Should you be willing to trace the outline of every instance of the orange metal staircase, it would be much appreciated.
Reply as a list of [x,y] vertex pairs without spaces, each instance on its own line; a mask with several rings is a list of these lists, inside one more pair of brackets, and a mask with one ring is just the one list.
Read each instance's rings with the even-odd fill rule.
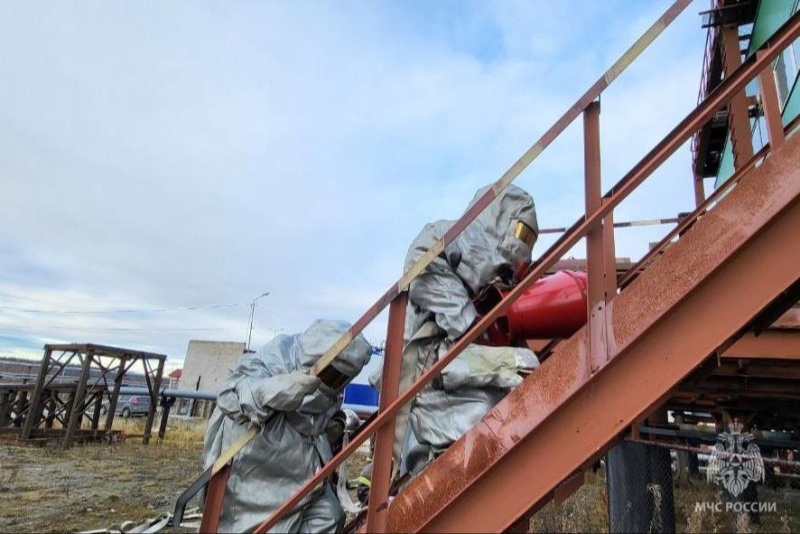
[[750,321],[800,278],[800,232],[800,138],[796,137],[775,151],[761,167],[751,170],[738,186],[645,272],[609,303],[604,317],[607,355],[593,373],[590,361],[590,333],[586,327],[562,345],[541,366],[477,425],[398,494],[389,508],[389,532],[504,531],[528,511],[545,501],[560,483],[604,454],[619,434],[663,403],[673,387],[712,353],[724,351]]
[[[340,453],[256,530],[263,532],[271,527],[372,434],[377,434],[369,508],[363,528],[370,532],[503,531],[543,503],[664,402],[685,377],[713,354],[723,359],[739,357],[757,342],[749,331],[750,323],[794,287],[800,278],[800,172],[800,137],[785,140],[770,67],[771,61],[800,35],[800,15],[796,15],[758,51],[728,76],[712,93],[605,195],[600,196],[599,95],[650,41],[689,4],[689,0],[679,0],[538,142],[534,144],[416,265],[402,276],[321,360],[314,372],[325,367],[388,304],[389,321],[380,410],[377,415]],[[527,276],[489,313],[453,345],[450,351],[406,391],[397,392],[407,286],[439,252],[575,119],[584,114],[586,177],[586,213],[536,262]],[[556,345],[542,366],[501,402],[484,419],[389,500],[388,496],[391,448],[395,414],[559,259],[585,237],[588,251],[589,323],[573,337]],[[613,210],[657,168],[757,76],[760,82],[764,111],[771,143],[745,162],[739,160],[736,174],[626,274],[617,281],[613,240]],[[213,530],[219,502],[207,502],[203,530]],[[209,495],[222,495],[225,483],[212,480]],[[800,361],[800,345],[780,357]]]

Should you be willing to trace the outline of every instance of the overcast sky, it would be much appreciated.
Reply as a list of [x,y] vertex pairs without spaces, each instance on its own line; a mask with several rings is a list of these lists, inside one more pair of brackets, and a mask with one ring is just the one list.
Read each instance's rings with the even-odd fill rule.
[[[268,291],[256,307],[252,346],[262,345],[277,332],[300,332],[316,317],[356,319],[400,276],[407,246],[427,221],[458,218],[478,188],[498,178],[671,3],[651,0],[363,2],[3,2],[0,6],[0,274],[0,355],[40,357],[45,342],[92,342],[165,353],[173,365],[183,358],[190,339],[245,341],[251,300]],[[601,127],[604,189],[613,184],[691,110],[696,103],[705,35],[695,3],[602,96]],[[541,228],[569,226],[583,210],[582,132],[580,119],[515,182],[534,194]],[[671,217],[693,208],[689,150],[687,145],[615,214],[618,221]],[[617,231],[618,255],[639,258],[669,227]],[[384,338],[383,316],[365,332],[373,343]],[[555,237],[541,236],[533,254],[540,255]]]

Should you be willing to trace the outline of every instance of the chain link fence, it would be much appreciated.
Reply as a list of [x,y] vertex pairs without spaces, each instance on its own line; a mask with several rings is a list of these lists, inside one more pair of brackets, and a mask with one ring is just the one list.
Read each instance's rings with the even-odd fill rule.
[[[674,532],[685,533],[718,532],[752,533],[763,532],[800,532],[800,463],[794,461],[798,452],[786,449],[765,449],[758,452],[761,463],[753,463],[753,455],[722,455],[713,447],[692,446],[686,443],[627,441],[616,446],[599,462],[584,474],[584,483],[576,492],[561,503],[550,502],[530,518],[529,532],[541,533],[582,532]],[[763,475],[757,468],[763,464]]]

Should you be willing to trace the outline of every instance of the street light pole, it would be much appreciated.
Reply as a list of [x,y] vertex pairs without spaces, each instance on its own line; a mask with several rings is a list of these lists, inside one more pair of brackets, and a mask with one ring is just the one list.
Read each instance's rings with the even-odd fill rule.
[[246,351],[250,351],[250,345],[253,326],[255,306],[258,299],[268,296],[271,292],[265,292],[260,295],[253,300],[251,304],[251,311],[249,321],[248,336],[246,346]]

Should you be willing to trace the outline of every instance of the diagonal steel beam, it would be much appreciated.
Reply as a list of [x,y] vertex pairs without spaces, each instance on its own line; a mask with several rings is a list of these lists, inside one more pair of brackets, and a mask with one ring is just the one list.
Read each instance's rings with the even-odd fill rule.
[[381,296],[353,326],[350,330],[339,339],[334,344],[318,361],[311,370],[315,376],[330,363],[391,301],[407,288],[411,281],[425,269],[460,233],[564,131],[584,110],[592,102],[636,59],[691,2],[691,0],[675,0],[670,6],[604,74],[514,163],[453,225],[422,257],[402,275],[400,279]]
[[[727,101],[796,38],[800,35],[800,13],[796,13],[762,46],[763,53],[752,57],[713,91],[704,102],[693,111],[605,195],[600,208],[575,223],[561,239],[554,243],[528,275],[504,300],[485,316],[409,389],[379,414],[378,418],[366,426],[363,433],[368,434],[380,427],[462,350],[540,276],[586,234],[588,229],[605,217],[640,184]],[[504,189],[541,151],[537,143],[496,182],[494,187],[469,210],[433,248],[427,253],[354,324],[317,363],[312,372],[316,373],[323,368],[395,297],[404,289],[410,280],[472,220],[482,208],[490,202],[488,195],[494,196]],[[598,92],[619,74],[618,68],[625,68],[641,50],[640,46],[650,41],[689,4],[681,0],[677,0],[660,19],[603,77],[562,118],[571,120],[594,99],[585,99]],[[270,517],[256,528],[256,532],[263,532],[272,527],[282,515],[289,511],[366,438],[358,438],[347,446]],[[555,132],[563,131],[566,126],[560,120],[547,132],[540,142]]]
[[[675,0],[670,6],[602,76],[500,177],[493,184],[430,249],[393,284],[317,362],[309,372],[316,376],[335,359],[354,338],[416,278],[457,236],[577,118],[675,19],[690,4],[692,0]],[[264,532],[273,526],[285,514],[296,506],[316,485],[318,481],[329,473],[358,446],[359,442],[353,441],[302,487],[269,518],[256,527],[255,532]],[[380,412],[379,418],[365,428],[364,434],[370,433],[381,426],[398,411],[400,406],[406,402],[439,372],[434,366],[409,389],[388,407]],[[451,360],[487,326],[495,319],[485,315],[484,324],[474,325],[471,330],[474,334],[472,338],[463,337],[461,347],[452,349],[439,363],[442,367]],[[543,266],[541,271],[534,269],[530,275],[528,284],[521,283],[509,302],[517,297],[543,273]],[[251,430],[243,444],[256,435],[256,428]],[[224,456],[233,455],[236,451],[231,447]],[[499,315],[505,308],[495,310],[495,315]]]
[[570,473],[602,453],[624,429],[662,403],[673,388],[705,358],[739,332],[760,311],[800,277],[800,247],[793,246],[800,237],[800,135],[785,144],[747,177],[657,262],[611,302],[608,309],[609,361],[593,375],[587,362],[588,345],[586,328],[569,340],[530,377],[499,404],[482,421],[426,469],[396,497],[389,509],[389,529],[394,532],[502,531],[531,508],[543,501]]
[[787,330],[769,330],[757,336],[752,333],[748,333],[743,336],[720,355],[724,359],[765,359],[800,360],[800,332]]

